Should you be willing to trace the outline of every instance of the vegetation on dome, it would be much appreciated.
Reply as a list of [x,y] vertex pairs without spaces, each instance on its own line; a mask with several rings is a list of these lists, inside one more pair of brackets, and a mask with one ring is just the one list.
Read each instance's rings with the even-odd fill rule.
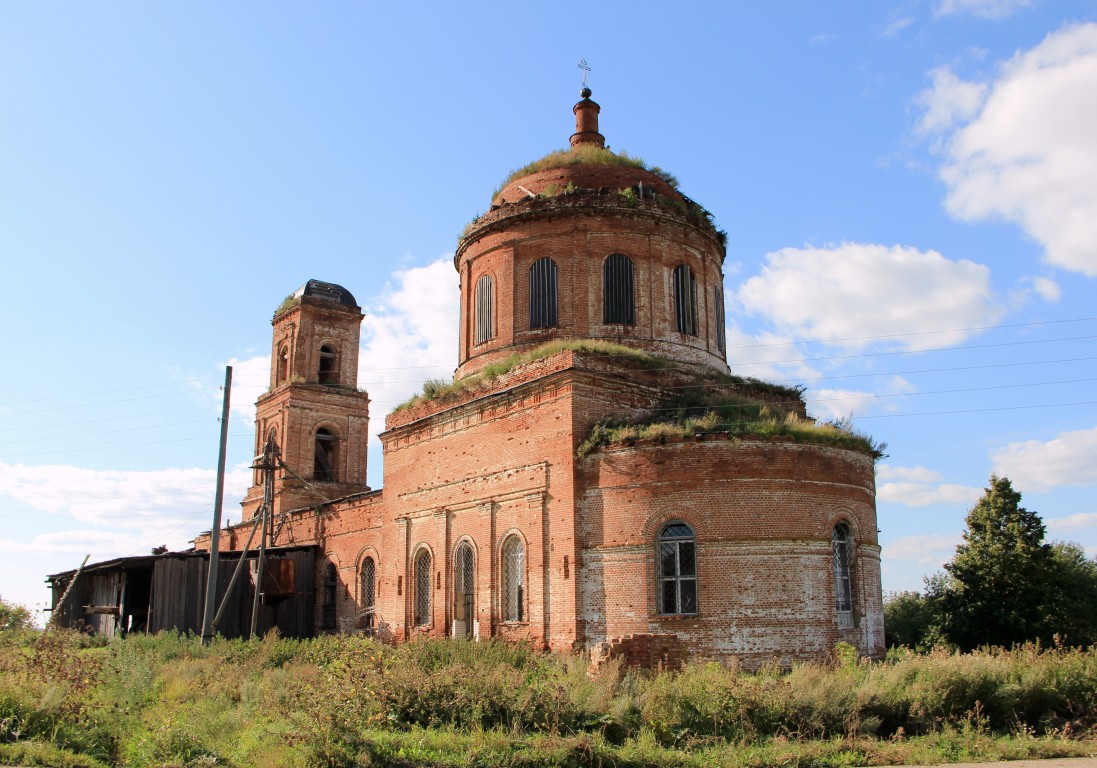
[[513,354],[501,360],[486,366],[475,374],[453,381],[430,377],[424,382],[422,392],[395,407],[394,412],[401,411],[427,401],[449,397],[497,378],[526,363],[546,358],[566,350],[570,350],[631,359],[647,368],[656,369],[674,366],[673,362],[621,345],[593,339],[565,339],[551,341],[525,352]]
[[658,415],[635,421],[609,419],[595,424],[587,438],[579,446],[577,454],[580,459],[603,446],[629,444],[637,440],[683,438],[715,434],[737,437],[789,437],[798,442],[828,445],[856,450],[878,459],[885,457],[886,444],[877,441],[855,430],[847,420],[820,422],[768,405],[739,400],[726,399],[704,407],[673,405],[658,409]]
[[679,182],[673,174],[657,166],[650,165],[641,159],[624,152],[614,152],[608,149],[591,145],[580,145],[567,149],[556,150],[541,158],[512,171],[492,194],[492,200],[508,185],[517,179],[545,170],[581,164],[629,167],[639,168],[654,174],[676,190]]
[[282,301],[275,311],[274,315],[276,316],[300,304],[301,298],[294,294],[290,294]]

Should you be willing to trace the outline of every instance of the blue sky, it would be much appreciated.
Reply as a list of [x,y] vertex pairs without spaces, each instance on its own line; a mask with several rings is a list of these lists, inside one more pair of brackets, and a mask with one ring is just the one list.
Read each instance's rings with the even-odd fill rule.
[[[1008,475],[1047,524],[1049,538],[1077,541],[1097,555],[1097,112],[1097,3],[1092,0],[781,3],[395,4],[366,3],[6,4],[0,6],[0,256],[7,291],[1,307],[8,362],[0,379],[0,596],[37,607],[47,601],[43,575],[97,559],[183,546],[210,522],[223,366],[235,365],[226,517],[236,520],[250,456],[252,404],[268,383],[270,317],[282,298],[313,277],[351,289],[365,310],[360,381],[373,398],[373,427],[428,376],[450,375],[456,362],[457,280],[451,260],[457,236],[509,170],[567,144],[584,57],[608,144],[670,170],[729,234],[726,274],[729,356],[733,372],[805,385],[810,411],[821,418],[846,417],[890,446],[877,478],[885,589],[915,589],[952,554],[968,510],[992,472]],[[380,446],[373,440],[369,480],[381,486]]]

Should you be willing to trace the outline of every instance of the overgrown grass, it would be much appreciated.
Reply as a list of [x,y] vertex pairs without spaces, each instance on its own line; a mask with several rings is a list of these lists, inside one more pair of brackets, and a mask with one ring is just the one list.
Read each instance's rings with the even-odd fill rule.
[[637,422],[610,419],[596,424],[577,450],[578,457],[582,458],[602,446],[623,444],[650,438],[682,438],[708,434],[725,434],[733,436],[773,437],[786,436],[800,442],[828,445],[853,449],[878,459],[885,456],[886,444],[878,442],[854,429],[845,420],[820,422],[792,413],[749,402],[725,402],[705,408],[700,416],[661,412],[656,416]]
[[510,183],[520,178],[545,170],[579,164],[616,166],[640,168],[656,175],[676,190],[679,183],[674,175],[659,167],[650,165],[638,157],[630,155],[626,152],[614,152],[608,149],[589,145],[580,145],[572,148],[556,150],[537,160],[511,171],[492,195],[493,199]]
[[453,381],[436,378],[430,378],[424,381],[422,392],[395,407],[393,411],[399,411],[429,400],[448,397],[489,382],[509,372],[520,365],[549,357],[565,350],[570,350],[629,359],[647,368],[656,369],[674,366],[671,362],[625,346],[594,339],[562,339],[548,342],[528,351],[514,354],[486,366],[475,374]]
[[292,308],[300,304],[300,297],[290,293],[279,305],[274,312],[275,317],[287,310]]
[[217,640],[208,647],[189,636],[133,637],[90,649],[78,635],[59,632],[44,639],[11,636],[0,649],[0,763],[95,768],[99,766],[301,766],[399,765],[622,766],[843,766],[1094,755],[1097,702],[1097,651],[1029,647],[964,654],[895,652],[884,662],[835,661],[831,664],[798,664],[788,671],[772,666],[750,673],[715,664],[693,664],[678,672],[639,673],[610,665],[590,677],[582,656],[543,654],[524,644],[430,640],[390,648],[361,637],[331,636],[303,642],[269,637],[255,642]]

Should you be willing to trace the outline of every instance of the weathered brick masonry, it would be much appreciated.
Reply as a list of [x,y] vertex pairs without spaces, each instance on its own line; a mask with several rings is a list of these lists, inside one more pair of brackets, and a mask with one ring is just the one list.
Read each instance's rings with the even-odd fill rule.
[[[256,454],[272,436],[286,465],[274,482],[274,544],[318,546],[316,621],[322,631],[370,631],[394,643],[421,636],[502,637],[528,640],[547,648],[586,650],[594,663],[619,655],[629,663],[677,665],[687,658],[738,659],[747,664],[819,656],[844,639],[871,656],[883,652],[880,558],[875,517],[874,459],[867,451],[780,438],[734,437],[720,433],[583,444],[599,424],[669,420],[668,404],[697,403],[700,396],[806,417],[797,392],[730,377],[723,340],[723,240],[704,212],[662,176],[610,155],[598,130],[598,106],[583,92],[571,154],[509,182],[459,242],[454,261],[461,283],[458,381],[466,386],[388,414],[383,434],[384,489],[365,487],[369,396],[356,389],[360,310],[348,290],[312,280],[274,315],[272,389],[257,401]],[[260,471],[244,502],[245,521],[222,533],[221,547],[240,550],[264,495]],[[637,359],[608,348],[568,343],[589,339],[611,342],[655,357]],[[511,357],[551,341],[564,343],[516,363]]]

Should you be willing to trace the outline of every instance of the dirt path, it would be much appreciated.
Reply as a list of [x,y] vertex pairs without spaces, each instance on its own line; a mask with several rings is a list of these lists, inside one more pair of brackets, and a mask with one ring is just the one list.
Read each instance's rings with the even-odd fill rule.
[[[1097,757],[1086,757],[1082,758],[1066,758],[975,763],[960,763],[948,764],[947,768],[1097,768]],[[941,768],[938,766],[907,766],[904,768]]]

